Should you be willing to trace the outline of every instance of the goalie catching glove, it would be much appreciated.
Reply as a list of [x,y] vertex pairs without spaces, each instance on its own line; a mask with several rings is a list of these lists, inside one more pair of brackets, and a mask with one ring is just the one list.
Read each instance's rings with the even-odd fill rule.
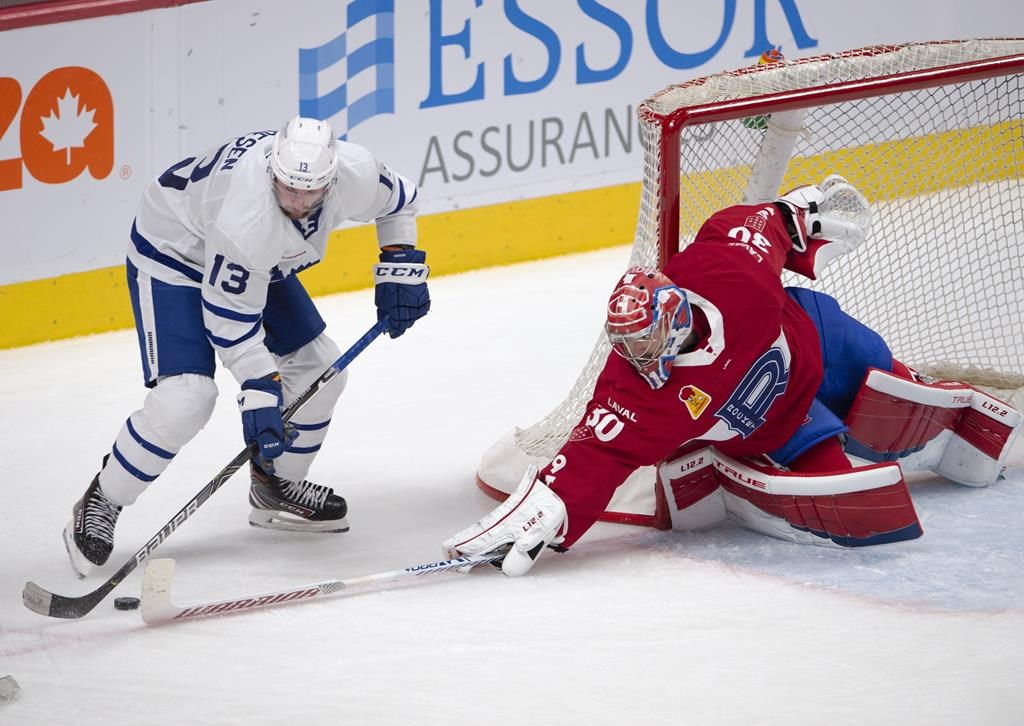
[[871,210],[862,194],[840,175],[830,175],[821,184],[798,187],[775,200],[774,205],[783,215],[793,246],[785,264],[786,268],[813,280],[835,259],[856,249],[867,238],[871,224]]
[[430,297],[426,282],[430,269],[425,263],[425,252],[417,249],[383,249],[380,254],[380,262],[374,266],[375,293],[378,321],[388,318],[388,333],[391,338],[398,338],[417,320],[427,314],[430,308]]
[[546,546],[554,546],[561,543],[568,528],[568,521],[565,506],[559,497],[537,478],[537,467],[530,466],[516,490],[499,506],[478,522],[447,539],[443,544],[447,557],[452,558],[460,556],[507,552],[501,563],[503,573],[510,576],[519,576],[527,573]]

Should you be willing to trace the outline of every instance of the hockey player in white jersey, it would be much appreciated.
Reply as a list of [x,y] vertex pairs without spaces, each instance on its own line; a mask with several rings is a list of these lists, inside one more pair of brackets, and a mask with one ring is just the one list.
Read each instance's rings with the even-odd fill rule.
[[75,505],[63,538],[78,576],[109,559],[117,517],[162,473],[182,447],[204,427],[212,413],[217,392],[213,377],[217,356],[237,379],[244,441],[259,445],[251,470],[251,525],[317,532],[346,532],[347,502],[328,487],[304,479],[327,432],[334,406],[345,385],[346,374],[338,375],[292,418],[286,434],[281,409],[312,383],[341,353],[325,332],[325,324],[295,273],[321,261],[330,232],[347,220],[375,221],[381,261],[374,267],[378,321],[387,315],[389,336],[397,337],[430,309],[425,252],[416,249],[416,187],[360,146],[337,140],[329,123],[295,116],[279,131],[254,131],[175,164],[147,185],[132,228],[127,263],[128,281],[148,393],[142,408],[129,416],[83,497]]

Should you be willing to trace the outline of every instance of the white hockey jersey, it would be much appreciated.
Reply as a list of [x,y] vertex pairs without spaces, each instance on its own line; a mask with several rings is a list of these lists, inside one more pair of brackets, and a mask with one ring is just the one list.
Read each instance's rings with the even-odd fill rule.
[[347,220],[376,221],[378,245],[416,245],[415,203],[417,192],[415,185],[377,160],[365,147],[338,140],[336,147],[339,162],[336,182],[319,210],[302,220],[292,220],[279,209],[269,177],[268,159],[276,131],[258,131],[231,140],[199,156],[183,159],[147,185],[132,229],[128,258],[139,270],[162,282],[201,288],[207,335],[222,361],[239,382],[271,373],[277,367],[263,343],[262,314],[269,284],[321,261],[330,233]]

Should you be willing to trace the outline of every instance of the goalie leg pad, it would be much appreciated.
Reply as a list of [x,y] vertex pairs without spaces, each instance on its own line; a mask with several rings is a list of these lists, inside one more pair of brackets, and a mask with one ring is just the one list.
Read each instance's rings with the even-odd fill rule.
[[924,382],[905,379],[879,370],[870,370],[846,421],[849,431],[846,448],[848,453],[872,461],[889,461],[900,459],[904,470],[930,469],[951,480],[969,486],[985,486],[997,480],[1023,421],[1021,413],[995,398],[964,383],[953,381]]
[[985,486],[996,481],[1002,474],[1007,458],[1021,427],[1023,417],[1021,413],[984,392],[974,390],[970,408],[965,409],[952,434],[935,471],[948,479],[967,486]]
[[698,529],[716,524],[727,518],[763,534],[800,543],[829,546],[856,547],[898,542],[920,537],[923,531],[898,464],[871,465],[840,473],[820,474],[786,472],[730,458],[710,448],[661,465],[659,472],[674,529]]
[[720,480],[713,466],[715,451],[709,447],[696,451],[684,453],[659,465],[657,478],[658,486],[657,500],[659,508],[666,512],[671,522],[671,529],[685,531],[706,529],[728,520],[728,515],[721,489]]
[[949,381],[928,384],[907,379],[873,368],[868,372],[845,421],[849,430],[846,447],[848,453],[873,462],[904,460],[915,454],[913,461],[903,461],[904,467],[910,469],[932,468],[938,462],[948,437],[945,433],[955,427],[963,411],[972,402],[973,390],[968,385]]

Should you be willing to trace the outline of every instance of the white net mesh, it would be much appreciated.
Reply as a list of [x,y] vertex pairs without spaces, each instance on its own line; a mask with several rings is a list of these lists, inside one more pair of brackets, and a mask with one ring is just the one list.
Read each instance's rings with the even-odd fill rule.
[[[1024,53],[1024,39],[992,39],[877,47],[706,77],[665,89],[639,107],[644,155],[644,176],[639,217],[630,264],[655,265],[675,247],[687,244],[706,217],[725,206],[769,197],[799,184],[814,183],[839,172],[867,197],[875,213],[870,238],[856,252],[834,265],[816,283],[792,275],[785,284],[815,287],[835,296],[848,312],[883,334],[898,358],[922,370],[1008,390],[1024,385],[1024,330],[1024,269],[1018,247],[1024,238],[1024,197],[1020,180],[1024,169],[1024,85],[1020,65],[992,69],[990,61]],[[580,416],[609,350],[602,334],[570,395],[548,415],[529,429],[516,429],[515,445],[529,456],[553,457]],[[772,168],[772,145],[784,139],[781,163]],[[680,163],[662,165],[662,156],[674,152],[677,133]],[[682,122],[681,130],[664,131],[669,118]],[[679,208],[669,210],[679,189]],[[849,90],[870,84],[868,92]],[[715,121],[701,124],[702,114]]]

